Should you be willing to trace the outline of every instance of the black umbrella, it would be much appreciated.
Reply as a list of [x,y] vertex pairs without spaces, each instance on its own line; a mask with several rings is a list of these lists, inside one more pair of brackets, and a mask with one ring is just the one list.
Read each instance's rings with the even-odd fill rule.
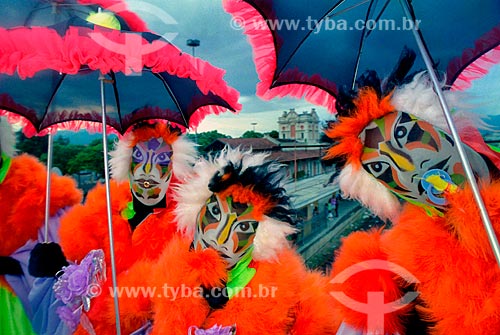
[[[224,72],[201,60],[184,53],[158,36],[148,33],[142,33],[101,31],[99,36],[108,43],[122,43],[129,37],[139,38],[139,49],[143,45],[145,50],[150,47],[154,52],[136,55],[134,50],[128,50],[129,54],[121,54],[108,49],[94,40],[95,30],[76,28],[63,37],[48,29],[42,28],[37,29],[18,28],[9,30],[0,30],[0,38],[7,42],[0,46],[0,76],[0,108],[21,116],[27,120],[25,130],[26,135],[42,134],[48,129],[78,129],[84,121],[95,122],[85,127],[99,128],[101,121],[101,97],[97,86],[101,77],[106,78],[106,92],[107,124],[121,135],[135,123],[149,119],[165,119],[183,128],[195,127],[206,114],[239,109],[237,92],[226,85],[222,78]],[[32,37],[51,40],[48,46],[32,47]],[[126,59],[143,56],[143,61],[151,66],[133,64]],[[85,47],[78,49],[74,47],[80,43]],[[23,50],[17,58],[15,50]]]
[[120,25],[122,30],[130,30],[143,31],[147,30],[145,24],[140,20],[136,14],[128,10],[125,2],[114,0],[0,0],[0,12],[2,15],[2,21],[1,26],[5,28],[11,28],[21,26],[31,27],[36,26],[51,26],[75,18],[79,18],[85,20],[91,13],[95,13],[108,8],[115,11],[115,19]]
[[[88,20],[95,21],[99,20],[107,26],[111,26],[125,30],[137,29],[141,31],[147,29],[144,23],[135,13],[128,11],[124,2],[112,0],[24,0],[20,1],[6,0],[0,0],[0,12],[3,18],[2,23],[2,28],[31,27],[42,27],[51,26],[59,35],[64,35],[71,26],[80,26],[89,27],[93,26]],[[37,130],[43,125],[37,123],[35,115],[27,115],[36,111],[32,109],[27,110],[25,106],[16,103],[9,94],[1,95],[0,99],[5,102],[5,108],[18,113],[22,111],[29,121],[24,129],[27,135],[40,134]],[[48,217],[50,193],[50,172],[52,164],[52,137],[49,131],[48,140],[49,144],[47,166],[47,190],[46,201],[45,234],[46,240],[48,235]],[[20,58],[21,50],[14,48],[7,48],[2,50],[1,56],[3,60],[4,67],[1,72],[13,75],[19,65],[14,61],[8,62],[4,59],[11,57],[14,52]],[[19,87],[15,84],[16,78],[2,79],[2,84],[11,88],[15,91]],[[32,94],[36,89],[32,86],[29,92],[16,92],[24,95],[24,99],[33,98]],[[116,15],[102,9],[110,7],[121,15]],[[38,45],[41,41],[35,39],[29,44]],[[56,80],[57,76],[52,74],[52,81]],[[43,55],[40,53],[39,57],[43,60]],[[8,70],[4,64],[9,63]],[[34,47],[35,54],[39,51]],[[1,42],[8,43],[8,39]],[[33,67],[30,71],[37,71]],[[30,122],[34,122],[35,128],[33,126]],[[48,44],[46,48],[52,48]],[[34,97],[37,99],[42,97]]]
[[[254,49],[256,66],[261,82],[258,86],[257,94],[265,98],[285,95],[306,96],[314,103],[324,105],[334,112],[334,101],[338,85],[353,85],[358,75],[368,69],[372,69],[383,75],[388,75],[399,56],[404,46],[415,50],[419,47],[412,33],[414,27],[418,28],[417,33],[425,38],[423,47],[430,53],[432,67],[447,74],[447,83],[451,84],[462,69],[486,51],[500,44],[500,3],[495,0],[472,2],[446,0],[438,1],[409,1],[409,14],[405,13],[406,1],[386,0],[320,0],[312,2],[305,0],[290,1],[282,0],[224,0],[225,9],[233,15],[233,23],[243,25]],[[425,68],[424,57],[417,57],[414,68]],[[449,65],[451,60],[462,55],[463,49],[475,47],[466,55]]]
[[[323,105],[335,114],[335,100],[338,85],[354,86],[357,75],[368,69],[375,70],[386,77],[405,46],[420,51],[420,55],[416,60],[416,67],[425,67],[428,71],[465,170],[498,263],[500,266],[500,247],[482,199],[469,162],[441,90],[438,75],[447,73],[447,84],[453,83],[460,71],[483,54],[500,44],[500,3],[496,0],[483,0],[475,2],[444,0],[439,1],[377,0],[319,0],[314,2],[305,0],[290,1],[282,0],[224,0],[225,9],[233,15],[233,23],[243,25],[253,45],[257,71],[261,81],[257,88],[257,94],[265,99],[288,95],[305,98],[313,103]],[[468,48],[472,51],[457,61],[451,61]]]
[[[25,130],[32,134],[39,134],[45,131],[52,132],[58,129],[78,129],[89,126],[102,131],[103,137],[107,204],[110,209],[109,176],[106,133],[108,127],[121,135],[135,123],[151,119],[161,119],[184,128],[195,127],[206,114],[240,110],[238,92],[226,84],[223,78],[225,72],[200,59],[190,56],[159,36],[149,33],[140,33],[107,29],[97,26],[91,28],[83,24],[74,25],[62,22],[53,27],[22,27],[0,30],[0,108],[14,121],[25,120]],[[110,234],[111,263],[113,286],[117,286],[116,277],[111,213],[108,209],[108,226]],[[120,334],[118,300],[115,296],[115,311],[117,322],[117,333]],[[50,179],[47,178],[47,189],[50,190]]]

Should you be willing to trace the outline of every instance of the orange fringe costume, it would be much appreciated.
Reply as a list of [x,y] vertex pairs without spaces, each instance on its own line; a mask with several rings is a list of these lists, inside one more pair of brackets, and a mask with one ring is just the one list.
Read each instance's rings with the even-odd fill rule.
[[[153,326],[151,335],[168,334],[182,335],[193,334],[195,329],[208,329],[214,326],[235,326],[237,335],[335,334],[338,326],[332,307],[332,299],[328,292],[328,278],[319,273],[308,271],[299,255],[287,242],[286,236],[294,231],[288,223],[290,218],[278,215],[280,219],[275,216],[277,212],[287,213],[289,204],[281,184],[269,187],[269,181],[278,182],[276,166],[263,162],[267,155],[255,154],[225,148],[218,157],[208,161],[203,160],[194,167],[199,174],[178,188],[177,224],[190,237],[197,224],[197,215],[212,194],[209,185],[226,183],[224,187],[214,193],[230,197],[235,202],[251,204],[256,218],[259,222],[253,245],[251,268],[255,269],[255,274],[240,292],[218,307],[212,307],[204,297],[205,293],[200,287],[212,289],[227,283],[230,273],[225,262],[211,246],[203,250],[192,246],[193,238],[180,237],[171,241],[157,262],[145,262],[135,265],[137,272],[146,273],[151,278],[149,287],[155,290],[150,296],[131,297],[121,300],[120,309],[123,325],[131,329],[151,319]],[[137,287],[141,280],[129,276],[126,286]],[[253,169],[267,172],[259,176],[249,177]],[[230,171],[242,167],[244,177],[239,177],[238,172]],[[112,317],[111,301],[107,316]],[[276,194],[263,193],[263,186],[268,191]]]
[[[118,182],[112,180],[110,186],[116,272],[118,284],[122,285],[122,275],[136,276],[145,282],[147,278],[145,273],[134,273],[132,266],[140,260],[153,260],[157,259],[168,242],[176,233],[175,218],[172,211],[176,205],[171,192],[172,184],[179,182],[190,172],[191,165],[194,161],[196,150],[193,144],[185,139],[180,133],[166,125],[158,123],[154,125],[139,126],[121,140],[114,152],[111,162],[113,176]],[[93,249],[103,249],[107,266],[107,281],[103,286],[101,295],[92,299],[90,310],[87,314],[92,323],[96,334],[115,334],[115,317],[107,318],[105,313],[106,307],[106,299],[110,297],[112,290],[108,227],[107,220],[106,194],[104,185],[98,185],[89,192],[85,204],[76,206],[62,219],[60,228],[61,246],[68,261],[79,262]],[[166,194],[166,208],[157,208],[133,229],[124,214],[125,210],[130,207],[132,196],[129,182],[119,182],[127,179],[131,161],[132,149],[136,143],[148,140],[152,138],[163,138],[165,142],[172,146],[172,152],[173,178]],[[77,329],[76,334],[87,334],[81,326]]]
[[[377,231],[353,233],[345,239],[337,255],[332,272],[333,278],[346,269],[360,262],[374,259],[387,261],[402,267],[412,275],[408,280],[415,285],[410,289],[419,292],[419,300],[405,308],[385,315],[384,322],[386,333],[396,333],[405,334],[410,330],[405,330],[405,319],[411,308],[416,308],[422,318],[434,323],[429,333],[435,335],[455,334],[459,335],[500,333],[500,273],[470,189],[466,189],[448,197],[449,208],[444,217],[428,216],[423,209],[411,205],[406,206],[398,221],[393,228],[384,232]],[[409,283],[390,270],[366,270],[339,285],[333,287],[333,291],[342,291],[355,300],[366,303],[368,292],[384,292],[385,303],[393,302],[402,297],[404,288]],[[495,229],[496,235],[500,237],[500,181],[489,185],[483,185],[481,193]],[[357,329],[366,329],[366,314],[357,312],[340,303],[335,302],[345,322]]]
[[[445,208],[432,211],[417,204],[406,203],[403,207],[393,200],[381,204],[372,198],[374,193],[379,197],[389,193],[388,189],[364,171],[360,161],[364,146],[358,134],[374,119],[382,117],[397,109],[391,105],[395,101],[407,105],[408,109],[396,108],[414,115],[420,111],[429,124],[441,113],[439,106],[431,106],[429,101],[437,101],[434,95],[423,82],[421,75],[418,80],[408,84],[410,88],[421,87],[418,93],[406,90],[403,99],[399,91],[380,99],[372,89],[362,89],[354,103],[352,116],[343,117],[325,133],[339,142],[328,151],[329,158],[344,156],[347,167],[340,174],[340,188],[351,197],[359,200],[381,217],[392,219],[393,225],[392,229],[353,233],[344,240],[341,248],[337,251],[331,274],[333,292],[340,292],[361,305],[336,299],[334,305],[345,324],[359,333],[376,332],[383,334],[424,334],[441,335],[500,334],[500,273],[470,188],[459,189],[453,192],[442,192],[448,202]],[[500,237],[500,180],[488,182],[480,180],[481,192],[497,236]],[[383,303],[385,307],[392,303],[392,310],[383,311],[383,324],[369,324],[368,313],[363,310],[373,292],[383,292]],[[475,128],[470,127],[470,123],[465,122],[464,132],[474,143],[467,143],[476,151],[489,158],[494,165],[499,166],[498,155],[487,147]],[[379,310],[371,309],[374,314],[383,310],[380,305]]]
[[[2,223],[0,227],[0,235],[4,237],[0,246],[0,255],[8,256],[30,240],[38,240],[38,231],[44,226],[45,211],[46,167],[35,158],[26,154],[21,155],[13,158],[5,180],[0,185],[0,213],[2,213]],[[75,181],[69,177],[52,174],[51,183],[50,216],[54,216],[61,209],[78,204],[82,198],[82,192],[77,189]]]
[[[0,234],[3,238],[0,244],[0,255],[9,256],[28,242],[39,240],[39,231],[44,227],[45,209],[46,175],[46,167],[34,157],[23,154],[12,158],[10,167],[4,180],[0,185],[0,213],[2,213],[2,224],[0,224]],[[63,210],[81,202],[82,194],[77,188],[75,181],[69,177],[52,174],[51,183],[50,216],[61,215]],[[25,276],[31,285],[32,278],[27,271],[28,264],[21,264]],[[3,274],[0,278],[0,286],[12,291]],[[26,301],[28,291],[25,291],[26,297]]]

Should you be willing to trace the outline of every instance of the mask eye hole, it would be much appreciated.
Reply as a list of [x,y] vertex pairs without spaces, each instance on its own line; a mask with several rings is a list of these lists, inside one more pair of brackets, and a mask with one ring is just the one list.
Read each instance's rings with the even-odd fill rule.
[[256,232],[255,226],[256,227],[257,226],[257,222],[255,221],[240,221],[235,228],[235,232],[240,233],[251,234]]
[[207,208],[207,212],[209,221],[220,221],[221,217],[221,211],[219,206],[217,202],[215,201],[213,202],[209,202],[206,206]]
[[141,151],[138,148],[134,147],[133,149],[132,158],[133,162],[139,162],[143,160],[143,155]]
[[364,165],[367,170],[371,174],[376,178],[377,178],[383,174],[390,167],[388,163],[378,161],[376,162],[368,163]]
[[171,154],[165,152],[160,154],[159,154],[156,159],[157,163],[163,166],[167,165],[171,162],[170,161]]
[[403,126],[398,126],[395,131],[395,137],[396,139],[400,139],[404,138],[407,134],[407,128]]

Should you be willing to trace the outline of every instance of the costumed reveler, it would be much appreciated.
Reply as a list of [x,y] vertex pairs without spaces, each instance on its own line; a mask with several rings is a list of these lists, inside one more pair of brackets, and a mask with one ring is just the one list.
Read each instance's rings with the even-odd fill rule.
[[[174,183],[182,182],[190,173],[196,158],[196,148],[178,129],[163,123],[143,123],[136,126],[119,141],[110,160],[112,179],[110,186],[111,210],[114,239],[114,248],[117,279],[121,282],[120,276],[124,273],[146,280],[144,273],[133,273],[132,265],[140,260],[154,260],[159,256],[177,229],[173,212],[176,203],[171,190]],[[65,257],[71,262],[79,263],[86,270],[75,268],[64,268],[62,280],[55,288],[61,300],[70,303],[65,306],[74,311],[58,309],[59,316],[76,330],[76,334],[85,334],[90,331],[96,334],[115,334],[115,318],[106,319],[104,311],[106,296],[111,296],[110,255],[110,245],[107,220],[106,191],[104,185],[100,184],[88,193],[85,203],[74,207],[61,219],[60,235],[61,239],[60,243]],[[78,286],[83,282],[86,286],[100,285],[99,292],[84,289]],[[86,276],[81,278],[71,276],[82,272],[87,273],[91,272],[93,277]],[[69,301],[75,299],[83,303],[76,305]],[[43,255],[50,260],[57,255]],[[71,281],[77,282],[76,288],[70,285]],[[85,300],[89,302],[90,308],[84,305]],[[101,276],[101,281],[96,280],[96,276]],[[102,249],[103,254],[95,253]],[[105,270],[103,264],[107,265]]]
[[[407,61],[413,57],[408,52],[402,58],[398,69],[382,86],[375,73],[369,72],[360,79],[358,92],[351,92],[353,100],[339,99],[338,104],[340,117],[325,132],[335,143],[326,154],[328,158],[342,157],[345,163],[337,181],[345,196],[357,199],[381,217],[392,221],[392,228],[353,233],[345,239],[334,260],[332,271],[332,291],[337,298],[335,305],[344,321],[345,334],[377,333],[382,334],[500,334],[500,273],[470,188],[466,182],[465,174],[455,143],[451,137],[436,94],[426,73],[417,73],[410,82],[401,82],[409,68]],[[498,178],[499,154],[486,144],[480,134],[476,116],[463,110],[465,93],[444,91],[444,95],[452,110],[454,119],[497,236],[500,231],[500,182]]]
[[[2,223],[0,227],[0,234],[2,238],[0,245],[0,334],[37,334],[37,329],[30,324],[32,319],[38,315],[37,305],[31,307],[28,296],[35,279],[28,273],[28,263],[30,252],[38,242],[44,242],[45,202],[47,172],[46,167],[35,158],[25,153],[15,157],[15,137],[10,125],[4,118],[0,118],[0,146],[1,150],[0,167],[0,212],[2,216]],[[48,233],[48,242],[58,241],[57,232],[60,217],[69,207],[79,203],[82,197],[81,191],[77,189],[75,181],[69,177],[51,174],[51,190]]]
[[[120,307],[124,324],[141,324],[152,318],[152,334],[241,334],[336,334],[337,325],[331,305],[331,297],[327,291],[327,278],[320,273],[307,270],[300,256],[291,246],[287,237],[294,232],[290,199],[286,193],[284,187],[286,173],[283,166],[273,161],[266,161],[268,154],[226,148],[216,156],[200,160],[195,166],[196,176],[176,188],[178,203],[176,211],[178,225],[185,235],[170,242],[158,261],[136,264],[137,268],[151,278],[149,287],[156,290],[151,299],[143,296],[122,299]],[[128,286],[137,286],[137,279],[124,280]]]

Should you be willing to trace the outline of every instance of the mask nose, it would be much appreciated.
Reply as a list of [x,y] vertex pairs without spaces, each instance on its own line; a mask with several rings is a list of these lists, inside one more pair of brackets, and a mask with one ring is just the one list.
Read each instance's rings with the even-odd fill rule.
[[404,171],[411,171],[415,170],[415,167],[409,156],[402,151],[395,148],[391,144],[387,142],[379,143],[379,151],[383,154],[390,157],[393,162],[398,166],[398,168]]
[[152,170],[153,164],[152,159],[153,161],[153,153],[149,151],[147,159],[143,167],[144,172],[147,174],[149,174]]
[[235,213],[230,213],[224,225],[224,226],[217,239],[217,243],[220,245],[224,244],[227,240],[232,226],[237,217]]

